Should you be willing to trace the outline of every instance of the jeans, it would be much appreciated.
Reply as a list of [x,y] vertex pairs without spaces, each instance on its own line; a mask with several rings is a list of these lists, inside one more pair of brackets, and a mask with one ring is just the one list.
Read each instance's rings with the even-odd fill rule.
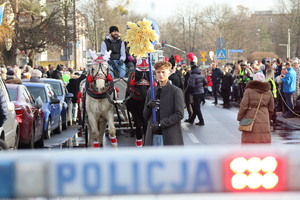
[[72,121],[76,122],[77,118],[78,110],[78,103],[72,103]]
[[163,135],[153,135],[153,146],[163,146],[164,145],[163,142]]
[[114,77],[114,76],[118,71],[119,73],[119,77],[122,78],[125,76],[126,72],[126,70],[125,63],[122,63],[124,64],[120,66],[119,64],[119,60],[112,60],[114,64],[112,67],[112,65],[108,66],[110,67],[110,73],[113,79]]
[[292,102],[293,97],[293,93],[284,93],[285,99],[288,106],[289,107],[287,111],[288,114],[293,114],[291,110],[293,110],[293,100]]

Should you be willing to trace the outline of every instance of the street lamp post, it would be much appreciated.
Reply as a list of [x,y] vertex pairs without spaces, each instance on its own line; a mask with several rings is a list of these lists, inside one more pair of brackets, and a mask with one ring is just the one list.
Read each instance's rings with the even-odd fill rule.
[[258,36],[258,40],[259,52],[261,51],[260,37],[260,29],[257,29],[258,32],[255,34]]
[[288,38],[287,51],[287,55],[289,59],[291,55],[290,52],[290,40],[291,30],[289,27],[288,32]]
[[101,19],[95,20],[95,51],[98,52],[99,51],[98,46],[98,28],[97,23],[100,22],[104,21],[104,18],[99,18]]
[[289,27],[288,32],[288,40],[287,44],[279,44],[279,46],[286,46],[287,48],[287,58],[290,58],[290,47],[291,43],[290,40],[291,30]]

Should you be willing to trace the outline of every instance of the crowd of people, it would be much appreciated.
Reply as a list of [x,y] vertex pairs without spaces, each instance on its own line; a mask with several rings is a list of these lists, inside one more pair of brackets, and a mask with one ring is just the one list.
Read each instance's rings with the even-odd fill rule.
[[23,66],[18,67],[17,65],[11,66],[7,66],[1,65],[0,70],[0,75],[6,84],[22,84],[22,79],[28,79],[32,82],[43,82],[40,78],[51,78],[55,79],[62,80],[69,92],[73,94],[73,97],[70,106],[71,111],[72,110],[72,123],[78,123],[78,119],[77,115],[78,111],[78,104],[79,98],[78,100],[79,86],[81,81],[86,78],[86,71],[81,74],[77,71],[76,73],[72,68],[68,68],[60,64],[58,64],[55,69],[50,63],[47,67],[38,66],[33,68],[27,64],[24,68]]
[[[239,61],[236,65],[228,63],[223,66],[218,67],[216,63],[212,62],[209,68],[200,68],[192,62],[190,66],[182,65],[178,67],[184,75],[184,88],[186,107],[190,118],[185,121],[190,122],[192,114],[191,97],[195,95],[197,89],[197,94],[201,94],[199,98],[204,105],[205,101],[205,97],[212,96],[213,100],[213,104],[217,105],[219,97],[223,98],[223,108],[230,108],[230,102],[235,102],[240,103],[242,99],[247,85],[253,78],[256,73],[261,73],[265,76],[266,80],[264,80],[270,84],[275,103],[275,108],[277,112],[282,110],[284,118],[289,118],[293,117],[297,114],[293,107],[296,105],[299,94],[300,73],[298,60],[297,58],[291,59],[293,60],[288,59],[284,63],[280,58],[276,59],[264,59],[261,61],[255,61],[252,63],[247,63],[243,61]],[[271,120],[276,124],[276,117]],[[196,80],[197,86],[195,86],[195,76]]]

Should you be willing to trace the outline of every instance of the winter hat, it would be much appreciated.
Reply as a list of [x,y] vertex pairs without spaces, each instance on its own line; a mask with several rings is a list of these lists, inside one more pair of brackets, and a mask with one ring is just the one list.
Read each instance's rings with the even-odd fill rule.
[[257,72],[259,73],[257,73],[253,76],[253,80],[264,82],[265,81],[265,77],[263,73]]
[[115,31],[119,32],[119,31],[118,27],[114,26],[111,26],[109,29],[109,33],[111,33]]
[[63,70],[63,66],[59,64],[58,63],[56,70],[61,71]]
[[33,69],[31,72],[31,77],[35,77],[40,78],[42,77],[42,72],[41,71],[37,69]]
[[15,74],[13,70],[8,70],[7,73],[8,76],[14,76]]
[[297,58],[293,58],[292,61],[293,64],[298,64],[299,62],[298,58],[296,57]]

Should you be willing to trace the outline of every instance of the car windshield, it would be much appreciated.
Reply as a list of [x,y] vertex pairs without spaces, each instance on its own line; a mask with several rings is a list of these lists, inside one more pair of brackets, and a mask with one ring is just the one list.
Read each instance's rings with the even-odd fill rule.
[[27,86],[28,89],[31,94],[34,98],[34,99],[38,99],[36,98],[40,97],[43,103],[46,103],[47,101],[45,90],[44,88],[38,87],[33,87]]
[[44,82],[49,84],[53,87],[55,92],[57,96],[62,96],[63,95],[63,91],[60,83],[58,82],[53,82],[51,81],[47,82],[49,81],[44,81]]
[[8,90],[11,101],[17,101],[18,95],[18,91],[16,89],[8,88]]

